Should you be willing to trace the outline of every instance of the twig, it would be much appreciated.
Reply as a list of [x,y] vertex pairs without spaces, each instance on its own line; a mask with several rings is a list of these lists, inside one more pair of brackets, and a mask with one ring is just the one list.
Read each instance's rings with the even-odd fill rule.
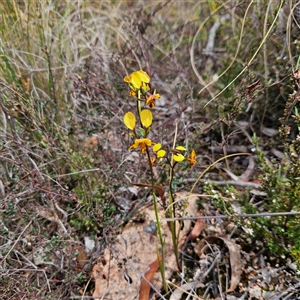
[[85,173],[99,171],[102,169],[100,168],[96,168],[92,169],[89,169],[78,171],[65,174],[56,175],[56,178],[67,177],[65,176],[75,175],[83,173]]
[[11,248],[5,256],[0,263],[1,266],[2,264],[5,260],[6,260],[10,253],[14,248],[20,239],[21,237],[30,225],[31,225],[32,221],[31,219],[30,221],[25,227],[19,236],[16,240],[12,247]]
[[81,299],[80,297],[81,300],[85,299],[85,294],[89,284],[92,278],[91,276],[88,281],[85,285],[83,293]]
[[[207,182],[220,186],[230,185],[235,186],[244,187],[248,187],[258,189],[262,187],[261,184],[257,184],[252,182],[240,181],[229,180],[219,181],[210,180],[204,179],[202,179],[199,181],[204,183]],[[187,182],[191,182],[192,183],[196,181],[196,179],[192,178],[186,179]]]
[[[22,268],[18,269],[16,269],[4,270],[6,271],[4,275],[3,273],[3,270],[0,270],[1,275],[3,276],[3,275],[9,276],[9,274],[8,272],[14,273],[21,272],[42,272],[44,275],[46,279],[47,284],[49,292],[51,292],[51,289],[49,281],[46,274],[45,270],[40,268],[38,269]],[[20,254],[20,253],[21,252],[17,253]]]
[[91,296],[85,296],[77,295],[79,296],[73,295],[75,296],[70,296],[70,299],[95,299],[95,297]]
[[273,300],[278,300],[283,298],[281,297],[288,295],[288,296],[283,299],[287,299],[290,298],[288,294],[291,293],[291,295],[297,291],[297,290],[300,286],[300,282],[296,283],[295,285],[291,286],[285,291],[278,294],[273,298],[270,298],[270,300],[272,299]]
[[14,254],[15,252],[16,254],[21,256],[22,258],[28,262],[28,264],[29,264],[36,270],[39,268],[25,256],[20,252],[18,250],[14,250]]
[[[192,291],[195,290],[203,285],[203,281],[208,275],[215,266],[217,262],[220,258],[221,256],[219,252],[206,272],[202,275],[200,279],[197,279],[193,281],[182,285],[183,286],[178,286],[168,280],[167,282],[172,285],[176,287],[176,288],[173,292],[169,300],[173,300],[181,298],[182,294],[184,293],[188,295],[187,300],[191,297],[198,299],[204,299],[202,298],[198,298],[200,297],[193,294],[192,295]],[[187,291],[192,290],[191,293]]]
[[270,213],[266,212],[268,213],[247,214],[236,214],[229,216],[225,215],[207,216],[190,217],[174,218],[162,218],[161,220],[162,222],[167,221],[174,221],[179,220],[177,221],[185,220],[189,220],[208,219],[226,219],[232,217],[248,218],[251,217],[274,217],[279,216],[296,215],[300,215],[300,212],[282,212]]

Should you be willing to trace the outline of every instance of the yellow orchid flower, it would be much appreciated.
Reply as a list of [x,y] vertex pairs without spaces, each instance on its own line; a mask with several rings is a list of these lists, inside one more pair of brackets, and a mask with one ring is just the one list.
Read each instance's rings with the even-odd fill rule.
[[152,167],[153,165],[154,167],[156,160],[155,156],[154,158],[152,157],[151,157],[150,159]]
[[176,146],[176,148],[174,149],[182,151],[186,151],[186,148],[182,146]]
[[140,114],[141,121],[142,125],[146,128],[149,128],[151,126],[153,117],[151,111],[147,109],[143,110],[142,110]]
[[160,94],[155,94],[148,96],[146,94],[146,105],[149,105],[150,108],[154,108],[155,106],[155,101],[156,99],[160,98]]
[[153,151],[156,152],[157,158],[161,158],[165,157],[166,153],[166,151],[160,148],[163,146],[159,143],[155,144],[153,147]]
[[188,156],[190,157],[186,159],[193,165],[197,164],[196,163],[196,154],[194,148],[191,152],[190,156]]
[[145,71],[141,70],[138,71],[133,73],[137,73],[140,78],[142,82],[147,83],[151,82],[150,81],[150,77]]
[[166,151],[162,149],[158,151],[157,152],[157,156],[158,158],[162,158],[165,157],[166,153]]
[[177,154],[173,154],[173,158],[176,162],[180,162],[184,160],[186,158],[180,153],[175,153]]
[[160,143],[156,143],[153,147],[153,151],[156,152],[161,149],[162,145]]
[[136,124],[136,120],[135,115],[131,112],[127,112],[124,116],[123,120],[125,125],[127,125],[125,126],[131,130],[134,130]]
[[136,96],[136,92],[141,89],[145,91],[143,92],[150,90],[149,85],[148,85],[150,82],[150,78],[148,74],[144,71],[143,70],[139,70],[139,71],[134,72],[130,75],[124,77],[124,82],[127,82],[129,85],[131,90],[130,95],[132,96]]
[[135,91],[131,90],[129,94],[129,96],[136,97],[137,97],[137,93]]
[[185,159],[184,155],[179,152],[180,151],[186,151],[186,148],[182,146],[176,146],[175,148],[176,150],[171,151],[175,154],[173,154],[173,158],[176,162],[180,162],[184,160]]
[[140,147],[142,154],[144,154],[146,152],[147,146],[154,146],[152,145],[156,144],[149,139],[145,138],[141,139],[136,139],[134,144],[130,146],[129,150],[130,149],[135,149],[139,147]]

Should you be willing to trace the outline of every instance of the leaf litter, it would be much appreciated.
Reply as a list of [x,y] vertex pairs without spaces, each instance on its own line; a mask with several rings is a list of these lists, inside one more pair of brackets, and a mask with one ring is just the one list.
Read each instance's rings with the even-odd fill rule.
[[[93,277],[95,280],[95,290],[93,296],[96,299],[116,300],[117,299],[141,299],[139,300],[149,299],[150,287],[158,293],[162,288],[162,283],[157,254],[157,247],[160,247],[156,239],[156,228],[151,232],[151,228],[155,222],[155,213],[152,205],[147,205],[140,209],[139,214],[144,216],[143,222],[136,223],[132,221],[125,226],[122,233],[118,236],[115,244],[105,249],[103,256],[99,258],[97,263],[93,269]],[[165,266],[165,278],[168,279],[176,269],[176,262],[172,247],[172,237],[166,222],[161,225],[166,245]],[[198,194],[191,194],[188,199],[189,203],[186,210],[189,216],[197,217],[196,201]],[[190,232],[192,221],[186,220],[180,232],[179,247],[183,246],[186,236]],[[177,194],[177,199],[186,200],[187,193]],[[159,208],[159,215],[161,219],[165,217],[163,208]]]
[[[139,215],[143,215],[143,222],[136,223],[132,221],[125,226],[122,233],[118,236],[115,244],[105,249],[104,254],[99,258],[97,263],[93,269],[93,277],[95,280],[95,290],[93,296],[96,299],[132,299],[147,300],[154,296],[154,291],[158,296],[163,287],[161,277],[159,270],[159,263],[157,255],[157,247],[159,247],[156,237],[156,229],[154,209],[152,205],[146,205],[139,210]],[[194,250],[200,258],[205,247],[209,243],[214,243],[218,240],[223,241],[229,249],[231,270],[231,282],[230,287],[227,292],[234,291],[240,281],[241,271],[241,260],[239,248],[233,241],[225,237],[219,237],[209,236],[197,243]],[[165,267],[165,277],[168,281],[176,270],[176,262],[172,247],[172,239],[167,223],[163,223],[162,228],[166,244]],[[192,227],[192,220],[185,220],[180,233],[179,244],[180,250],[186,242],[190,240],[195,239],[200,235],[205,225],[204,219],[198,219]],[[196,201],[200,195],[183,192],[177,194],[176,201],[187,201],[185,212],[186,216],[194,217],[203,215],[198,210]],[[176,289],[171,296],[171,300],[181,299],[182,294],[189,294],[188,290],[202,286],[204,285],[199,279],[197,282],[187,283]],[[164,210],[160,207],[159,212],[160,218],[164,218]]]
[[[238,244],[242,239],[238,236],[233,238],[225,234],[225,227],[230,225],[224,223],[216,218],[209,221],[198,219],[193,223],[191,219],[185,220],[181,227],[179,242],[179,247],[182,253],[186,256],[189,247],[198,258],[194,260],[194,265],[191,269],[192,275],[181,279],[181,283],[174,281],[174,276],[183,275],[177,271],[175,256],[172,247],[172,238],[166,221],[161,224],[166,245],[165,266],[165,277],[170,289],[168,297],[164,295],[157,253],[160,247],[156,237],[156,225],[153,205],[149,204],[139,209],[138,215],[143,217],[136,222],[132,220],[126,225],[114,244],[105,249],[103,255],[99,257],[92,271],[92,276],[95,281],[95,286],[93,297],[97,300],[137,299],[142,300],[159,299],[182,300],[185,294],[188,299],[208,299],[203,296],[211,287],[210,274],[214,273],[229,260],[228,268],[229,272],[226,276],[226,289],[219,288],[212,299],[278,299],[276,290],[282,291],[289,286],[298,286],[299,282],[292,276],[290,270],[296,267],[289,265],[278,269],[262,265],[262,255],[258,261],[256,254],[243,252]],[[201,195],[182,192],[176,194],[176,201],[184,203],[185,211],[183,215],[195,218],[207,214],[210,209],[207,204],[202,212],[198,211],[197,201]],[[161,220],[165,218],[164,208],[159,207],[159,216]],[[261,283],[266,279],[267,287]],[[216,281],[216,287],[221,282]]]

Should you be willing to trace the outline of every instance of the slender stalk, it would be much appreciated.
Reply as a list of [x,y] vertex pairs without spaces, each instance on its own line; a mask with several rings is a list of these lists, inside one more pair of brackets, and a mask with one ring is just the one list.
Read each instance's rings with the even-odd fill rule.
[[[175,220],[169,222],[170,226],[170,229],[172,237],[172,243],[176,260],[177,265],[179,270],[180,270],[181,272],[182,268],[179,258],[179,254],[178,243],[179,232],[176,232],[176,225]],[[170,218],[174,218],[176,217],[175,215],[176,209],[174,197],[173,187],[172,187],[174,175],[174,165],[170,165],[170,174],[169,189],[170,209],[169,207],[170,214]]]
[[[172,218],[165,218],[161,219],[162,222],[167,221],[167,222],[171,221],[175,221],[194,220],[194,221],[203,219],[207,220],[212,219],[227,219],[231,217],[247,218],[260,217],[270,217],[285,216],[296,215],[300,215],[300,211],[292,211],[290,212],[280,212],[272,213],[268,212],[264,213],[244,214],[235,214],[232,216],[224,215],[204,216],[192,217]],[[205,196],[209,196],[211,195],[207,195]],[[213,195],[210,196],[213,197]]]
[[[175,209],[176,209],[175,205],[173,187],[172,188],[173,183],[174,173],[174,169],[176,162],[174,164],[173,154],[171,157],[171,161],[169,161],[170,168],[170,172],[169,174],[170,178],[169,185],[169,199],[170,205],[169,203],[170,218],[175,218]],[[172,237],[172,243],[176,260],[177,265],[179,269],[180,271],[181,269],[181,265],[179,259],[178,239],[179,233],[176,232],[176,225],[175,221],[170,221],[169,224]],[[178,128],[178,124],[176,121],[175,129],[175,133],[173,145],[173,149],[175,148],[177,136]]]
[[148,146],[146,146],[146,151],[149,165],[150,169],[151,177],[152,193],[154,206],[155,215],[157,226],[157,234],[159,238],[161,246],[161,260],[158,253],[159,266],[165,291],[169,290],[168,289],[165,278],[165,266],[164,262],[165,252],[165,241],[163,238],[162,232],[161,225],[158,213],[158,205],[156,196],[155,192],[154,181],[154,176],[152,164]]
[[141,101],[138,101],[137,104],[137,109],[140,116],[141,110]]

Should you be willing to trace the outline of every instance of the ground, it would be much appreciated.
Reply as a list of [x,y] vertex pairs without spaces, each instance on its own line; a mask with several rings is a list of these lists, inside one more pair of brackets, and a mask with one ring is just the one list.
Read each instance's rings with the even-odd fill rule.
[[[72,1],[12,1],[1,2],[0,77],[0,233],[0,291],[2,299],[190,299],[299,299],[299,267],[300,123],[299,111],[300,85],[299,57],[300,7],[296,1],[244,1],[240,3],[220,1]],[[143,154],[140,148],[129,149],[138,136],[162,144],[173,168],[171,173],[166,156],[149,165],[148,155],[155,157],[152,146]],[[147,73],[143,89],[133,87],[129,76],[140,69]],[[151,110],[152,122],[139,125],[138,96],[142,109]],[[131,112],[137,117],[134,129],[124,122],[124,114]],[[145,103],[150,95],[157,95],[154,108]],[[186,159],[172,165],[171,157],[181,154]],[[165,282],[160,271],[163,261],[166,265]],[[178,238],[172,241],[172,228]],[[191,165],[193,149],[196,163]],[[177,251],[180,259],[174,259]]]

